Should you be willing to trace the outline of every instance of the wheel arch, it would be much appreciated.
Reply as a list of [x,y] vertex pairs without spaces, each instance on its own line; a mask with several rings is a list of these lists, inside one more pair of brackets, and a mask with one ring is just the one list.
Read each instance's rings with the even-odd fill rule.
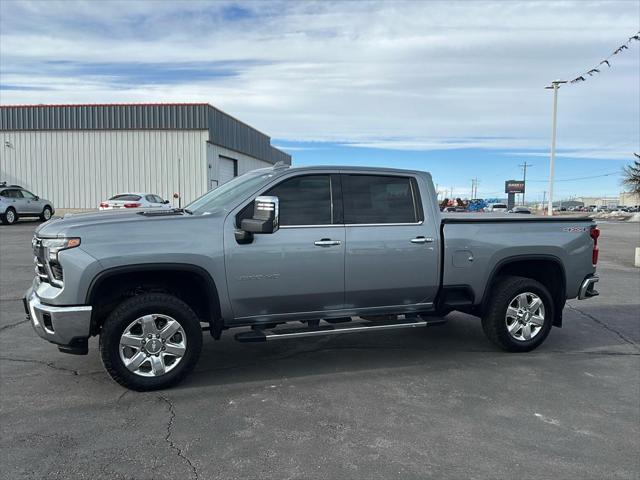
[[539,255],[518,255],[504,258],[497,262],[490,274],[486,283],[482,298],[481,309],[485,313],[489,301],[491,288],[502,275],[514,275],[533,279],[538,281],[548,288],[554,302],[554,311],[553,326],[562,327],[562,313],[566,300],[566,273],[563,262],[557,256],[549,254]]
[[96,334],[114,302],[121,301],[125,297],[135,295],[139,292],[152,291],[163,288],[180,298],[192,307],[203,321],[209,323],[212,336],[219,339],[223,326],[218,289],[214,280],[206,270],[198,265],[181,263],[144,263],[109,268],[97,274],[91,281],[86,294],[85,304],[94,306],[91,329],[92,334]]

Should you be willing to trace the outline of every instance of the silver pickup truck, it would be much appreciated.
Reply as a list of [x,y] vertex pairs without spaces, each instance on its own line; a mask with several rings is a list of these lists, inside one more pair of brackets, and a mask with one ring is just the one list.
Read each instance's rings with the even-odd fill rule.
[[191,371],[201,352],[203,330],[217,340],[225,330],[240,328],[234,339],[249,342],[426,326],[444,322],[443,316],[455,310],[479,316],[488,339],[506,351],[525,352],[540,346],[553,326],[560,327],[565,299],[595,296],[598,229],[588,218],[517,216],[482,214],[441,216],[430,174],[423,172],[381,168],[277,166],[247,173],[202,196],[185,209],[76,214],[50,220],[39,227],[33,239],[36,276],[23,301],[36,333],[68,353],[87,354],[89,337],[100,335],[99,348],[105,369],[118,383],[135,390],[159,389],[176,383]]

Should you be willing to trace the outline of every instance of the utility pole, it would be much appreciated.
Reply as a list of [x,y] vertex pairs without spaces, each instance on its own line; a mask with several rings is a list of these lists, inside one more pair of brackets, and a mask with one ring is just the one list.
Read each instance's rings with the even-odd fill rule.
[[526,180],[526,178],[527,168],[533,166],[532,164],[528,164],[525,160],[524,164],[519,165],[519,167],[523,168],[523,180],[524,186],[522,196],[522,205],[526,204],[525,203]]
[[471,199],[473,200],[477,199],[477,189],[479,182],[476,176],[474,179],[471,179],[472,184],[471,189]]
[[544,213],[544,206],[546,197],[546,193],[548,192],[544,191],[543,192],[543,197],[542,201],[543,211]]
[[553,89],[554,93],[553,98],[552,134],[550,158],[549,187],[548,212],[549,217],[553,215],[553,192],[554,172],[554,168],[556,144],[557,116],[557,96],[560,85],[568,82],[566,81],[557,80],[552,82],[550,86],[544,87],[547,89]]

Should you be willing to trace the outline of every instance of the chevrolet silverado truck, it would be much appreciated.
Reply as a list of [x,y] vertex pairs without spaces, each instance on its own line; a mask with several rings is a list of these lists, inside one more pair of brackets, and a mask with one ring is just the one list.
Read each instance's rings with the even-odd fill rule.
[[424,172],[381,168],[333,167],[292,168],[280,165],[244,174],[197,199],[185,209],[104,212],[66,215],[40,225],[33,238],[36,276],[23,301],[36,333],[67,353],[88,354],[88,338],[98,336],[102,364],[115,381],[133,390],[166,389],[190,373],[200,356],[204,330],[217,340],[226,330],[239,329],[234,338],[242,343],[428,326],[441,323],[449,312],[460,311],[480,317],[485,334],[494,344],[510,352],[528,352],[541,344],[554,326],[560,328],[566,299],[594,297],[599,230],[590,218],[458,214],[441,216],[430,174]]

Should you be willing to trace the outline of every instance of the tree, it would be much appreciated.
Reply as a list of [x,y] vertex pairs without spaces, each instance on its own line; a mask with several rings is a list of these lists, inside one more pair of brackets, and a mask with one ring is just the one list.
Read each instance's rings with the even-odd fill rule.
[[[633,194],[640,194],[640,161],[636,160],[635,159],[634,163],[624,167],[624,175],[623,184],[629,188]],[[633,153],[636,157],[640,158],[640,155]]]

